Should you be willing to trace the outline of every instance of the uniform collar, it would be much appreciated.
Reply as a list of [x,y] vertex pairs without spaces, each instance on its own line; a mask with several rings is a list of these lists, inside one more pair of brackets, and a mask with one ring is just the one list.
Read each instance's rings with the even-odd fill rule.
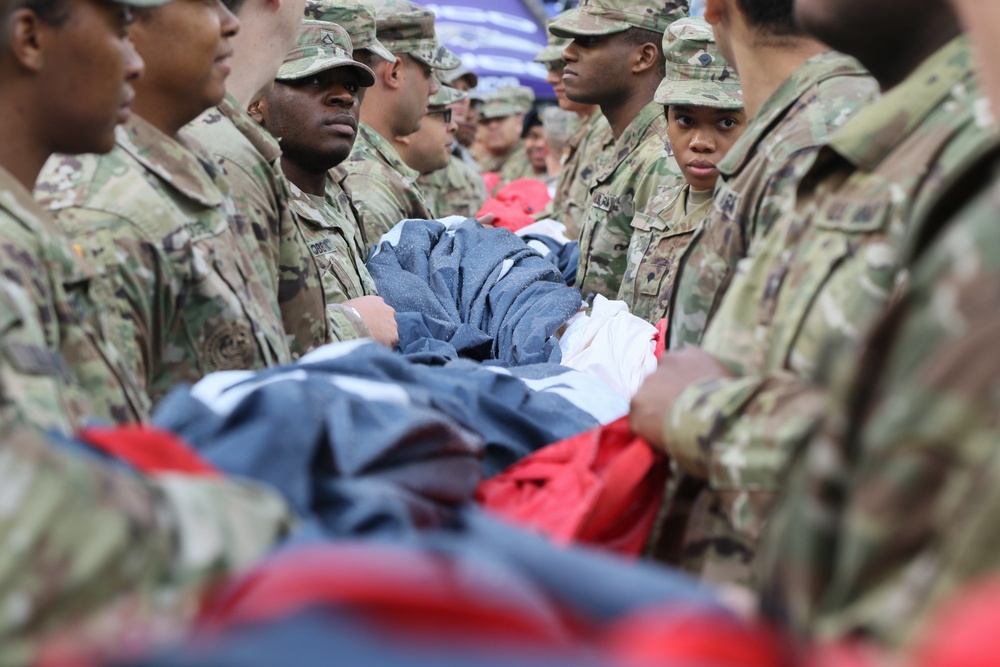
[[414,183],[420,174],[405,164],[394,147],[374,129],[362,122],[359,126],[359,135],[365,139],[372,150],[380,157],[382,161],[410,181]]
[[929,115],[943,103],[956,87],[972,85],[973,61],[969,39],[963,35],[952,40],[924,62],[908,77],[873,104],[859,111],[830,141],[830,147],[858,168],[872,170],[917,128],[921,126]]
[[740,139],[718,166],[720,172],[728,178],[741,171],[756,153],[759,143],[767,136],[778,122],[787,115],[792,106],[809,90],[823,81],[840,76],[858,76],[867,74],[866,70],[853,58],[831,50],[812,57],[795,70],[764,103]]
[[[166,135],[136,114],[132,114],[127,123],[118,128],[117,137],[118,146],[152,172],[187,197],[208,207],[219,207],[225,202],[225,196],[217,168],[206,161],[201,160],[185,145]],[[184,136],[184,141],[196,145],[192,139]]]
[[31,194],[12,174],[0,166],[0,209],[4,210],[15,219],[36,230],[42,227],[49,227],[46,223],[49,218],[48,214],[36,201]]
[[233,123],[240,132],[248,140],[267,162],[273,163],[281,157],[281,150],[279,142],[249,115],[247,111],[241,108],[236,100],[232,95],[227,93],[225,97],[218,107],[219,112]]
[[614,145],[610,152],[605,151],[605,156],[595,175],[594,182],[600,182],[606,180],[637,147],[643,142],[648,130],[657,118],[664,118],[664,107],[651,100],[636,116],[629,124]]

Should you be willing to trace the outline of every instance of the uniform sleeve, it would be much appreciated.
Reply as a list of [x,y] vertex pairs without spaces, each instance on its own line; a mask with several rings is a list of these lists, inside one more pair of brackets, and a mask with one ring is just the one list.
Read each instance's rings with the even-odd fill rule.
[[367,249],[378,242],[380,238],[402,220],[411,219],[432,219],[436,218],[413,183],[406,187],[398,175],[394,177],[387,177],[383,174],[351,171],[343,183],[359,216],[363,243],[362,248],[366,250],[365,257],[367,259]]
[[745,535],[756,539],[768,512],[769,505],[791,453],[815,427],[821,418],[827,402],[825,392],[788,371],[779,371],[763,377],[711,379],[695,383],[681,393],[664,422],[664,439],[678,463],[686,472],[707,480],[708,486],[721,497],[731,525]]
[[328,304],[327,309],[331,324],[331,328],[334,338],[338,342],[370,337],[370,333],[365,323],[356,310],[342,304]]
[[6,427],[0,457],[0,539],[7,547],[0,562],[0,657],[5,664],[26,662],[39,638],[79,624],[101,627],[97,620],[116,607],[127,605],[130,622],[140,626],[145,618],[161,618],[183,626],[200,594],[223,575],[247,567],[259,559],[290,526],[290,511],[281,499],[259,486],[214,478],[159,477],[149,480],[50,445],[35,431]]

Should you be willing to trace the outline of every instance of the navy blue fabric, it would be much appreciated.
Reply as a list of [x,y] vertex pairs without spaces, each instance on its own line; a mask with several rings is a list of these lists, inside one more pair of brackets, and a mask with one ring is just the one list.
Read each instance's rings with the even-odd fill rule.
[[[398,348],[405,353],[424,353],[481,360],[495,359],[507,366],[560,361],[561,353],[553,335],[581,307],[580,291],[567,286],[556,266],[528,247],[523,240],[506,230],[485,228],[471,218],[450,228],[437,221],[407,220],[392,231],[395,241],[383,240],[371,254],[367,264],[382,297],[397,311],[400,339]],[[455,349],[452,355],[443,342]]]
[[540,254],[558,267],[567,285],[575,285],[580,254],[580,249],[578,241],[571,241],[567,243],[563,243],[549,236],[540,234],[526,234],[521,237],[527,244],[534,241],[544,244],[547,249],[547,253],[542,253],[539,248]]
[[419,365],[374,343],[345,344],[334,358],[305,357],[299,364],[254,373],[227,389],[209,407],[187,389],[174,390],[157,408],[152,423],[172,431],[194,445],[213,464],[232,473],[261,479],[281,489],[301,512],[313,505],[318,486],[348,478],[380,478],[445,504],[468,500],[481,475],[493,475],[532,451],[598,425],[596,419],[557,394],[533,391],[513,373],[532,378],[572,372],[556,365],[530,366],[509,372],[491,370],[465,360],[441,367]]

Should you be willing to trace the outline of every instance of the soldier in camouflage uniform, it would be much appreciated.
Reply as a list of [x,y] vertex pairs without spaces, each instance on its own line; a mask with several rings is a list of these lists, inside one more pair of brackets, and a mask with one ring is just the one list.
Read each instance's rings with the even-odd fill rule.
[[349,155],[354,143],[361,90],[374,84],[374,75],[370,69],[352,58],[351,38],[341,26],[330,22],[306,20],[302,25],[296,47],[289,52],[277,74],[273,87],[250,112],[267,130],[280,138],[283,148],[282,165],[291,182],[291,205],[321,272],[331,326],[338,341],[370,336],[391,348],[397,341],[395,311],[380,298],[362,259],[360,227],[349,199],[330,178],[329,171]]
[[274,73],[294,41],[302,13],[302,0],[276,4],[260,0],[230,1],[228,6],[238,5],[236,11],[241,19],[240,31],[234,39],[233,71],[227,80],[227,95],[220,105],[204,113],[189,126],[188,132],[208,150],[225,176],[239,214],[246,219],[252,258],[257,262],[257,273],[279,307],[293,358],[329,341],[331,337],[324,314],[324,300],[318,270],[288,204],[289,197],[288,184],[281,172],[279,161],[281,150],[276,140],[249,117],[246,110],[271,83]]
[[669,140],[685,180],[680,184],[669,184],[660,188],[631,223],[633,231],[627,254],[628,262],[618,297],[628,305],[631,313],[654,324],[666,316],[673,282],[679,265],[698,226],[711,214],[713,189],[718,177],[717,166],[747,127],[740,81],[718,50],[710,26],[698,17],[676,21],[664,35],[666,74],[654,97],[656,102],[667,107]]
[[500,175],[501,183],[508,183],[519,178],[534,178],[534,173],[520,137],[522,129],[524,116],[531,108],[534,102],[534,93],[528,86],[499,87],[484,98],[479,110],[477,140],[481,142],[484,153],[480,155],[479,165],[482,172],[494,172]]
[[345,29],[350,35],[353,59],[370,68],[374,67],[379,60],[394,64],[396,57],[377,39],[377,24],[374,8],[368,0],[307,0],[305,7],[305,19],[336,24]]
[[[278,306],[250,254],[248,221],[234,208],[223,173],[181,128],[205,110],[206,103],[218,103],[224,97],[226,69],[219,66],[219,55],[228,51],[228,40],[238,29],[238,20],[223,6],[183,0],[139,13],[129,33],[147,62],[147,75],[136,83],[135,115],[118,131],[116,146],[107,156],[57,156],[48,162],[35,190],[100,274],[94,280],[105,281],[117,299],[106,305],[117,323],[120,340],[134,341],[127,361],[153,401],[181,382],[194,382],[211,371],[260,368],[291,361]],[[185,95],[157,87],[186,86]],[[171,51],[187,49],[187,54],[176,63]],[[186,44],[188,38],[201,40],[199,51]]]
[[435,39],[433,12],[407,0],[377,0],[373,4],[377,21],[377,39],[396,56],[394,63],[379,62],[373,65],[377,83],[366,92],[366,99],[362,106],[362,119],[354,149],[349,159],[339,167],[343,172],[333,177],[346,191],[360,214],[366,260],[369,247],[401,220],[413,218],[430,219],[435,217],[416,185],[419,174],[404,163],[390,142],[392,138],[416,132],[426,111],[427,99],[441,87],[432,74],[456,68],[460,65],[459,59]]
[[[533,60],[545,65],[548,71],[546,81],[552,85],[560,109],[575,113],[580,123],[567,142],[567,149],[556,184],[553,198],[546,208],[535,216],[537,220],[549,218],[556,219],[566,227],[566,236],[572,240],[578,239],[581,224],[586,216],[590,185],[605,144],[614,143],[610,126],[597,105],[577,103],[569,99],[566,95],[562,77],[564,65],[562,53],[572,40],[567,38],[559,38],[549,33],[547,46]],[[562,19],[577,10],[569,10],[556,16],[555,20]]]
[[[708,579],[753,585],[757,541],[791,450],[822,414],[825,396],[810,383],[828,346],[858,342],[869,322],[885,308],[900,277],[899,248],[912,221],[921,217],[942,185],[994,131],[976,120],[978,93],[968,41],[954,29],[940,33],[929,22],[906,33],[914,40],[935,33],[937,50],[921,62],[910,55],[925,52],[915,47],[874,55],[843,36],[855,27],[816,35],[826,42],[841,41],[872,70],[886,94],[876,103],[858,112],[819,152],[799,184],[795,209],[772,223],[748,259],[740,263],[702,342],[702,347],[668,353],[633,403],[633,425],[668,451],[683,471],[704,482],[685,537],[687,565]],[[885,44],[890,27],[876,23],[886,34],[869,31],[864,38]],[[915,12],[924,22],[939,19],[939,14]],[[891,78],[902,70],[910,73],[901,83]]]
[[[149,479],[85,458],[43,439],[41,429],[67,432],[111,404],[108,388],[77,375],[79,364],[88,359],[98,369],[105,346],[93,338],[92,316],[111,302],[92,303],[91,273],[47,214],[33,202],[28,191],[49,151],[108,151],[114,146],[114,127],[127,112],[131,86],[143,66],[125,35],[129,17],[122,5],[91,0],[63,0],[37,10],[20,3],[0,3],[0,13],[9,18],[12,5],[37,22],[33,31],[8,30],[0,52],[0,135],[0,231],[4,252],[4,270],[0,278],[0,438],[2,442],[0,536],[4,549],[0,569],[0,665],[33,665],[52,639],[70,633],[69,645],[120,646],[122,628],[151,625],[163,633],[183,630],[197,610],[198,597],[222,577],[252,564],[290,527],[290,513],[284,502],[262,488],[212,477],[187,478],[169,474]],[[22,65],[24,52],[39,56],[30,68]],[[130,0],[130,4],[154,5],[158,0]],[[73,104],[65,104],[66,93],[73,93]]]
[[[1000,559],[997,505],[1000,475],[997,414],[1000,409],[1000,358],[993,345],[998,322],[996,295],[1000,293],[1000,209],[1000,152],[995,141],[984,143],[984,154],[963,164],[928,214],[914,224],[903,259],[911,278],[866,340],[859,360],[853,352],[831,362],[834,406],[820,431],[797,453],[765,538],[763,612],[800,635],[824,638],[863,636],[888,647],[912,648],[920,643],[931,619],[955,593],[982,578],[995,575]],[[978,48],[994,110],[1000,107],[1000,69],[996,68],[1000,15],[995,4],[956,0]]]
[[747,131],[719,167],[720,175],[713,216],[696,230],[687,254],[677,261],[683,266],[671,299],[669,338],[670,349],[699,343],[709,317],[717,305],[738,261],[747,255],[753,239],[761,235],[775,219],[794,208],[794,192],[800,179],[821,145],[861,107],[877,97],[878,85],[855,59],[839,54],[807,35],[794,24],[791,0],[776,4],[770,0],[727,0],[722,6],[713,5],[709,13],[722,54],[739,54],[742,61],[733,64],[751,77],[746,110],[753,119]]
[[[48,46],[41,55],[52,64],[39,70],[23,68],[11,48],[20,37],[8,34],[0,52],[4,72],[24,72],[6,75],[0,86],[3,144],[0,154],[0,251],[4,260],[0,286],[0,378],[4,423],[69,434],[91,420],[118,422],[142,421],[148,414],[149,400],[126,362],[123,346],[133,342],[113,334],[103,306],[114,298],[95,277],[94,270],[45,211],[31,197],[30,190],[44,162],[53,149],[77,152],[110,150],[123,99],[129,96],[132,83],[142,72],[142,62],[119,33],[127,23],[126,4],[157,4],[157,0],[141,0],[118,4],[68,0],[47,10],[26,10],[38,15]],[[65,77],[70,77],[82,87],[71,111],[63,103]],[[77,23],[107,26],[107,34],[95,37]],[[76,63],[79,49],[88,60],[67,74],[61,63]],[[6,17],[8,2],[0,5]],[[30,108],[29,100],[36,101],[38,108]]]
[[664,109],[651,99],[661,79],[664,62],[661,44],[664,32],[671,23],[687,15],[688,0],[658,0],[650,5],[636,5],[633,0],[585,0],[578,11],[550,24],[549,30],[554,36],[574,39],[562,54],[566,64],[563,74],[567,97],[575,101],[588,104],[599,104],[612,129],[613,142],[602,145],[602,155],[588,195],[589,205],[580,236],[581,253],[576,283],[587,300],[599,293],[611,299],[616,298],[626,266],[626,253],[632,232],[631,221],[660,186],[681,178],[668,150]]
[[[458,130],[456,130],[456,137],[447,166],[427,174],[422,174],[418,179],[418,184],[432,210],[441,216],[458,215],[472,218],[482,207],[487,197],[486,189],[478,167],[467,150],[458,140]],[[465,96],[448,105],[457,126],[460,129],[464,120],[462,114],[468,113],[470,106],[469,93],[445,84],[441,89],[447,94],[451,89]],[[448,72],[449,78],[453,76],[458,70]]]

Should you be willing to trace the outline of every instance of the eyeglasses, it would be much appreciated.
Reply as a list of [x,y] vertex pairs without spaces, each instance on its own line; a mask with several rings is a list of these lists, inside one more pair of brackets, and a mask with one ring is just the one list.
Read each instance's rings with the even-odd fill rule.
[[452,118],[452,109],[448,108],[443,108],[445,109],[440,109],[428,111],[426,115],[441,115],[444,123],[447,124],[451,122]]

